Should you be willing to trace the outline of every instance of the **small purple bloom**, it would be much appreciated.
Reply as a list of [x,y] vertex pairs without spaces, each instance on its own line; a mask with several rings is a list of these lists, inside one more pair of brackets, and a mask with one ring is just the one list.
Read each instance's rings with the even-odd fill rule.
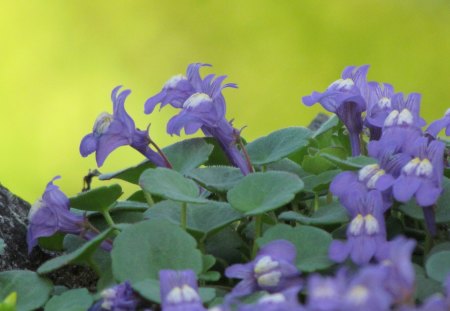
[[51,236],[58,232],[67,233],[78,235],[82,233],[84,229],[85,218],[82,216],[74,214],[69,210],[69,201],[67,197],[53,182],[61,177],[57,176],[49,182],[43,195],[31,208],[28,217],[29,223],[27,233],[28,253],[36,246],[39,238]]
[[161,305],[163,311],[203,311],[207,310],[203,307],[201,299],[199,295],[197,281],[195,273],[191,270],[183,270],[179,271],[173,270],[160,270],[159,274],[160,284]]
[[332,83],[325,92],[321,93],[317,92],[313,92],[310,96],[306,96],[302,98],[303,103],[308,106],[319,103],[328,111],[335,113],[348,129],[352,148],[352,156],[356,156],[360,154],[360,141],[359,136],[362,131],[363,123],[361,115],[366,109],[367,86],[366,77],[369,66],[366,65],[358,67],[352,66],[346,67],[342,74],[342,78]]
[[307,308],[311,311],[330,311],[341,310],[344,294],[347,288],[347,278],[346,271],[341,269],[337,273],[336,277],[324,277],[317,274],[311,275],[308,280],[307,291]]
[[230,294],[230,297],[238,297],[247,295],[260,290],[264,290],[273,293],[279,292],[293,286],[298,286],[302,283],[299,277],[300,273],[295,264],[296,252],[296,248],[291,242],[284,240],[275,240],[265,245],[261,248],[253,261],[245,264],[236,264],[229,267],[225,270],[225,275],[229,278],[237,278],[243,280],[236,285]]
[[124,109],[125,100],[131,92],[129,89],[119,93],[120,86],[113,89],[111,96],[113,104],[113,115],[104,112],[98,116],[94,124],[93,132],[85,136],[82,140],[80,146],[80,154],[85,157],[96,151],[96,159],[98,167],[102,166],[106,158],[112,151],[121,146],[129,145],[141,153],[157,166],[167,167],[168,163],[163,158],[163,157],[154,151],[148,146],[151,141],[147,130],[143,131],[136,129],[134,121]]
[[250,305],[243,305],[237,308],[238,311],[301,311],[306,310],[299,304],[297,296],[298,295],[299,287],[294,287],[278,293],[268,294],[260,298],[257,303]]
[[432,137],[436,138],[440,131],[445,128],[445,134],[450,137],[450,109],[448,109],[445,114],[443,118],[437,120],[431,123],[426,130],[426,133],[430,134]]
[[160,93],[147,100],[145,107],[145,113],[151,113],[156,105],[161,102],[161,106],[169,104],[177,108],[181,109],[180,113],[172,118],[168,123],[167,128],[168,133],[172,135],[180,135],[182,129],[188,134],[192,134],[201,129],[205,135],[215,137],[233,165],[240,168],[243,174],[245,175],[252,171],[251,166],[241,153],[236,146],[239,140],[240,132],[232,126],[231,122],[225,120],[226,107],[225,100],[222,94],[222,89],[229,87],[237,88],[236,84],[232,83],[222,84],[227,76],[216,76],[211,74],[202,79],[199,74],[199,70],[204,64],[197,63],[189,65],[186,76],[179,75],[172,78],[165,85]]
[[408,202],[414,195],[419,206],[426,207],[435,204],[439,197],[442,191],[443,165],[443,160],[445,145],[443,142],[434,140],[429,143],[427,138],[422,137],[411,143],[412,146],[411,159],[402,169],[400,175],[395,182],[393,186],[393,194],[396,200],[403,202]]
[[102,299],[90,308],[89,311],[136,311],[138,303],[137,298],[132,289],[130,283],[127,281],[123,283],[102,291],[101,294]]
[[368,263],[371,259],[379,253],[383,245],[386,241],[386,232],[383,212],[384,212],[382,196],[380,192],[376,190],[372,190],[366,194],[356,190],[353,194],[349,193],[350,196],[353,196],[353,201],[349,199],[345,206],[351,218],[351,221],[347,228],[347,241],[343,242],[335,239],[330,246],[329,251],[329,257],[336,262],[343,262],[349,255],[354,263],[361,265]]
[[386,275],[387,277],[384,283],[386,288],[391,295],[394,301],[399,304],[404,303],[410,303],[414,301],[415,281],[415,272],[411,261],[412,253],[416,244],[415,240],[407,239],[403,237],[397,237],[396,239],[385,244],[378,259],[381,264],[381,267],[387,271]]
[[350,282],[343,296],[343,307],[339,310],[354,311],[388,311],[392,302],[390,295],[385,289],[384,286],[385,271],[384,271],[378,267],[369,266],[362,269]]
[[365,123],[370,130],[371,140],[377,140],[381,137],[382,129],[384,122],[386,118],[393,109],[392,104],[392,98],[394,94],[394,89],[392,85],[385,83],[381,84],[377,82],[368,82],[368,88],[369,92],[366,118],[365,119]]

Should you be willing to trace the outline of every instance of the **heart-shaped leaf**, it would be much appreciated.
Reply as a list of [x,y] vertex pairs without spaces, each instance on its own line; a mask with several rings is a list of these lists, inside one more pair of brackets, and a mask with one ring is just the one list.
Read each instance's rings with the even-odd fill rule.
[[105,186],[97,188],[81,193],[74,197],[70,197],[70,206],[81,210],[90,211],[98,211],[100,212],[105,211],[123,194],[121,186],[117,184],[114,184],[110,186]]
[[88,309],[93,303],[93,299],[91,295],[86,288],[82,288],[75,289],[69,290],[57,296],[53,296],[45,305],[45,311],[62,311],[60,310],[69,311],[83,311]]
[[276,209],[290,202],[294,197],[303,187],[303,183],[301,179],[295,175],[290,173],[278,171],[270,171],[262,173],[253,173],[248,175],[243,179],[233,188],[228,192],[227,197],[232,207],[248,215],[255,215]]
[[232,188],[235,184],[241,180],[244,176],[239,168],[224,166],[211,166],[213,167],[198,168],[193,170],[189,173],[189,177],[193,179],[207,189],[214,192],[226,192]]

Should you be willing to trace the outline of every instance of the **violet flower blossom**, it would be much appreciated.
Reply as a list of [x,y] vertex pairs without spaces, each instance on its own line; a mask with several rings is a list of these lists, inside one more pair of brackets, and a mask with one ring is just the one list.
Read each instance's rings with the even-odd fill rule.
[[225,270],[225,275],[229,278],[234,278],[243,279],[233,289],[229,295],[230,298],[245,296],[252,293],[260,290],[264,290],[270,293],[274,293],[282,291],[293,286],[298,286],[301,284],[300,273],[295,264],[296,252],[296,248],[291,242],[284,240],[275,240],[265,245],[261,248],[253,261],[245,264],[236,264],[229,267]]
[[415,280],[415,271],[411,261],[412,253],[414,250],[416,244],[415,240],[409,239],[402,237],[398,237],[394,240],[386,243],[378,259],[382,268],[386,270],[386,274],[385,287],[392,297],[394,302],[398,304],[409,303],[414,302]]
[[171,78],[164,86],[161,92],[148,99],[145,104],[145,113],[151,113],[159,102],[162,107],[170,103],[173,107],[181,109],[180,113],[172,118],[168,123],[167,128],[167,132],[172,135],[174,134],[179,135],[182,129],[188,134],[192,134],[201,129],[205,135],[215,137],[223,150],[232,164],[241,169],[244,176],[253,170],[249,162],[241,153],[236,146],[240,138],[240,134],[239,130],[235,129],[230,122],[225,119],[226,108],[225,101],[221,91],[227,87],[237,88],[237,85],[233,83],[221,84],[227,76],[218,76],[216,79],[214,74],[207,75],[203,80],[200,76],[199,69],[203,66],[210,66],[205,64],[196,63],[188,66],[187,72],[187,76],[178,75]]
[[347,288],[348,277],[345,268],[337,271],[336,277],[326,277],[316,274],[311,275],[308,279],[307,288],[307,311],[332,311],[341,310],[344,294]]
[[349,255],[354,263],[361,265],[368,263],[371,259],[379,253],[383,245],[386,241],[386,232],[383,211],[383,200],[380,192],[376,190],[372,190],[365,194],[358,191],[350,192],[346,194],[354,199],[345,201],[348,202],[344,206],[347,210],[351,218],[350,223],[347,228],[347,241],[343,242],[335,239],[330,246],[329,251],[329,257],[336,262],[343,262]]
[[360,140],[359,136],[362,131],[363,125],[361,114],[366,110],[367,86],[366,77],[369,66],[365,65],[360,67],[350,66],[345,68],[340,79],[332,83],[325,92],[321,93],[317,92],[313,92],[310,96],[306,96],[302,98],[303,103],[308,106],[319,103],[328,111],[335,113],[344,124],[349,131],[350,141],[352,149],[352,156],[356,156],[360,155]]
[[[43,195],[31,208],[28,217],[29,222],[28,226],[27,235],[28,252],[30,253],[37,244],[40,237],[49,237],[58,232],[62,233],[78,235],[85,239],[90,240],[98,234],[92,231],[86,226],[88,222],[86,218],[80,215],[75,214],[70,211],[69,200],[65,194],[57,186],[52,183],[61,177],[57,176],[48,183]],[[110,251],[112,247],[108,241],[104,241],[101,246],[105,251]]]
[[100,293],[102,299],[92,306],[88,311],[133,311],[137,310],[138,301],[136,296],[133,292],[131,285],[127,280],[126,282],[104,290]]
[[80,235],[84,229],[85,218],[83,216],[72,213],[69,209],[69,201],[67,197],[53,182],[61,177],[56,175],[48,184],[42,196],[30,209],[28,217],[29,222],[28,226],[27,235],[28,253],[36,246],[40,237],[49,237],[58,232]]
[[93,132],[85,136],[82,140],[80,146],[80,154],[85,157],[96,151],[96,160],[98,167],[102,166],[106,158],[112,151],[121,146],[129,145],[141,153],[157,166],[170,167],[170,164],[161,155],[154,151],[149,146],[151,141],[147,130],[143,131],[135,128],[135,123],[125,110],[124,106],[126,97],[132,92],[130,90],[126,90],[119,93],[120,85],[112,90],[111,98],[113,103],[113,115],[104,112],[99,115],[94,123]]
[[160,284],[160,290],[162,311],[206,311],[206,308],[203,307],[201,299],[199,295],[197,281],[195,273],[191,270],[183,270],[179,271],[173,270],[160,270],[159,274]]
[[370,141],[368,145],[368,152],[370,156],[379,160],[384,157],[393,155],[399,153],[409,153],[411,142],[422,136],[422,132],[421,128],[427,123],[419,116],[420,108],[420,94],[414,93],[409,94],[406,100],[404,98],[402,93],[396,93],[391,99],[392,109],[385,119],[383,125],[382,134],[380,139]]
[[431,123],[426,130],[426,132],[434,138],[436,138],[440,131],[445,128],[445,134],[450,137],[450,109],[448,109],[445,114],[443,118],[437,120]]
[[366,126],[370,129],[370,140],[377,140],[381,137],[383,124],[386,118],[393,109],[392,104],[392,98],[394,94],[394,89],[392,85],[385,83],[381,84],[377,82],[368,82],[368,93],[367,112],[366,116],[365,121]]
[[258,300],[255,304],[249,305],[242,305],[237,308],[238,311],[306,311],[306,309],[299,304],[297,296],[299,291],[299,287],[292,287],[282,292],[270,294],[265,295]]

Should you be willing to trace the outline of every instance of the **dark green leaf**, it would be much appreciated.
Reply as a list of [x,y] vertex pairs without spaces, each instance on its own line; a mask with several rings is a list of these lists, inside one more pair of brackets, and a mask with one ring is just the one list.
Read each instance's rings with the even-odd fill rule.
[[286,158],[279,161],[266,165],[266,170],[269,171],[282,171],[292,173],[302,178],[309,175],[307,172],[305,172],[301,166],[295,162],[289,159]]
[[424,269],[420,266],[414,264],[414,268],[416,273],[416,283],[415,298],[422,302],[426,300],[429,297],[437,293],[442,292],[442,287],[440,283],[426,277]]
[[46,303],[44,311],[84,311],[88,309],[93,303],[93,299],[91,295],[86,288],[80,288],[78,289],[74,289],[67,291],[62,294],[58,296],[54,296]]
[[76,250],[70,253],[51,259],[47,261],[38,268],[37,272],[40,274],[45,274],[51,272],[60,268],[66,265],[71,264],[82,263],[89,259],[95,251],[100,245],[111,233],[113,229],[107,229],[107,230],[98,235],[94,238],[84,244]]
[[134,283],[147,279],[158,279],[158,272],[162,269],[172,269],[176,270],[191,269],[198,274],[202,271],[203,264],[201,252],[196,248],[196,240],[178,226],[160,219],[139,222],[126,228],[115,238],[114,247],[111,253],[112,260],[113,274],[117,280],[122,281],[129,280]]
[[302,180],[304,181],[305,185],[305,189],[306,191],[315,192],[323,191],[328,189],[330,183],[331,183],[335,176],[341,172],[340,170],[329,170],[331,171],[327,171],[317,174],[319,175],[309,175],[305,177],[304,176]]
[[293,174],[279,171],[271,171],[263,173],[253,173],[248,175],[243,179],[232,189],[228,192],[227,197],[233,208],[248,215],[257,215],[280,207],[290,202],[294,197],[303,187],[303,183],[300,178]]
[[246,147],[247,151],[253,165],[261,165],[275,162],[297,151],[308,144],[309,139],[313,133],[309,129],[302,127],[291,127],[276,131],[264,137],[258,139],[250,143]]
[[121,195],[123,193],[121,186],[117,184],[114,184],[110,186],[105,186],[93,189],[86,192],[83,192],[74,197],[70,197],[70,207],[76,208],[80,210],[91,211],[99,211],[99,212],[107,210]]
[[325,153],[321,153],[321,156],[325,158],[333,163],[343,170],[358,170],[367,165],[375,164],[376,160],[370,157],[363,156],[351,157],[348,158],[344,160],[332,155]]
[[53,288],[51,282],[46,279],[39,276],[34,272],[23,270],[14,270],[8,271],[0,272],[0,301],[3,301],[10,293],[15,292],[17,293],[17,311],[28,311],[35,310],[42,306],[48,299]]
[[339,120],[337,116],[336,115],[332,115],[327,121],[321,125],[319,129],[318,129],[314,132],[312,137],[315,138],[331,130],[339,124]]
[[303,159],[302,166],[304,170],[313,174],[320,174],[328,170],[332,170],[336,169],[336,164],[335,166],[332,162],[325,158],[319,155],[305,155]]
[[267,230],[262,237],[257,240],[257,242],[260,247],[274,240],[283,239],[290,241],[296,246],[297,252],[296,264],[301,271],[310,272],[330,267],[333,263],[328,258],[328,249],[332,239],[331,235],[327,232],[321,229],[315,227],[299,225],[300,226],[293,227],[283,224],[279,224]]
[[180,202],[197,203],[207,203],[206,199],[200,197],[199,188],[194,181],[186,178],[176,171],[165,168],[158,168],[154,169],[147,169],[141,176],[139,183],[144,190],[154,195]]

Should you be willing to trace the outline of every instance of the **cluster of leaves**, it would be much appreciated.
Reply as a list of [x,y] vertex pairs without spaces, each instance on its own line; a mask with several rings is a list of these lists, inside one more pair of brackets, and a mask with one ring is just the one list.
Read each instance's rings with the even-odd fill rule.
[[[296,266],[305,273],[331,271],[336,265],[328,259],[328,248],[333,238],[343,237],[348,220],[346,210],[328,193],[328,187],[334,176],[343,170],[357,170],[375,160],[364,156],[348,157],[350,150],[342,125],[334,116],[314,132],[301,126],[282,129],[247,144],[247,152],[257,171],[244,177],[239,169],[229,166],[215,142],[209,138],[188,139],[167,147],[163,150],[172,164],[174,169],[156,168],[148,161],[120,171],[99,176],[103,180],[115,179],[129,182],[141,188],[128,198],[120,200],[123,191],[118,183],[93,189],[70,198],[71,209],[88,215],[89,221],[103,232],[88,242],[72,235],[59,235],[39,241],[46,247],[55,250],[65,250],[65,254],[45,262],[36,272],[24,271],[0,272],[0,298],[5,298],[13,292],[18,293],[17,310],[33,310],[45,304],[45,310],[83,310],[88,308],[96,297],[84,289],[69,290],[54,286],[45,278],[46,274],[69,264],[82,264],[91,266],[99,275],[97,287],[98,292],[119,282],[129,281],[136,292],[150,302],[159,303],[158,272],[162,269],[191,269],[197,274],[201,285],[200,294],[206,304],[215,305],[231,287],[230,281],[222,277],[224,269],[232,264],[247,261],[254,256],[256,249],[274,240],[284,239],[293,243],[297,249]],[[421,280],[415,298],[423,299],[432,293],[440,290],[440,283],[450,268],[450,242],[440,243],[428,253],[418,251],[414,259],[417,264],[417,277]],[[417,239],[419,251],[427,248],[421,210],[411,204],[398,205],[387,218],[387,230],[390,237],[401,234]],[[450,183],[447,178],[444,183],[445,191],[438,203],[436,221],[442,225],[450,221]],[[107,238],[114,239],[113,250],[109,253],[98,247]]]

